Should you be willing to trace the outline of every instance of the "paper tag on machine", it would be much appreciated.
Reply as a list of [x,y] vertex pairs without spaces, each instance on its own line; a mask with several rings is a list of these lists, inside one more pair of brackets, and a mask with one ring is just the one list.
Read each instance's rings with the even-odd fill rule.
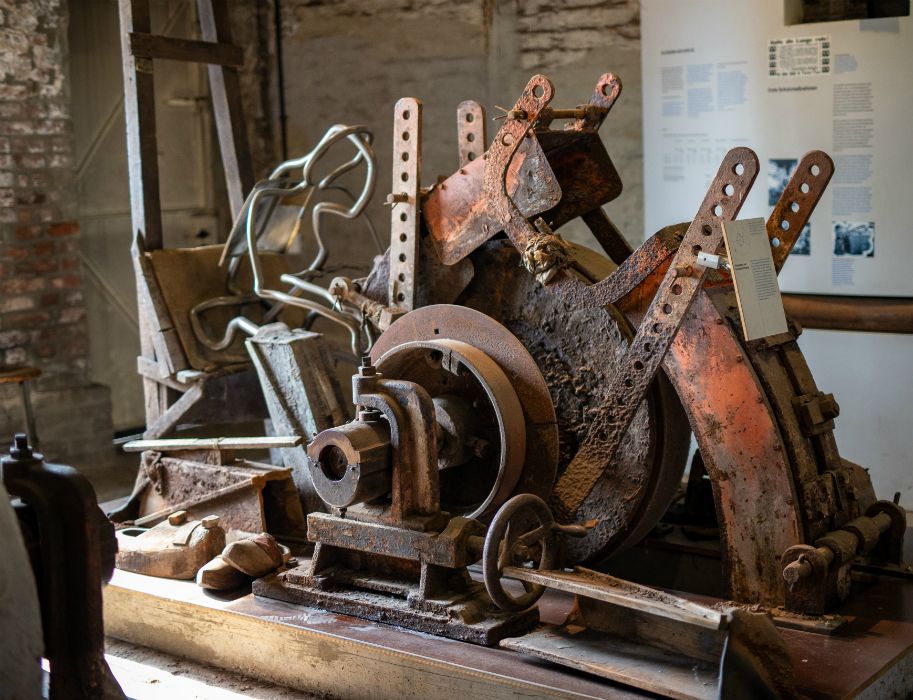
[[747,341],[787,332],[788,328],[765,222],[763,218],[748,219],[723,222],[723,232],[730,270],[734,283],[743,332]]

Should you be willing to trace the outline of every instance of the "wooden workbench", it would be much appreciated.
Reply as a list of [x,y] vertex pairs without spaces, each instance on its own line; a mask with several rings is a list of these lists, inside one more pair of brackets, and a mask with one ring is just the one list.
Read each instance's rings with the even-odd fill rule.
[[[492,649],[243,594],[219,596],[204,592],[193,583],[152,578],[117,570],[105,593],[105,625],[108,635],[287,686],[339,698],[557,698],[644,698],[644,693],[505,650]],[[801,691],[814,698],[904,697],[913,690],[913,582],[887,578],[865,586],[841,611],[849,621],[832,636],[788,629],[781,632],[793,655]],[[548,591],[541,604],[542,618],[549,622],[561,622],[571,599]]]

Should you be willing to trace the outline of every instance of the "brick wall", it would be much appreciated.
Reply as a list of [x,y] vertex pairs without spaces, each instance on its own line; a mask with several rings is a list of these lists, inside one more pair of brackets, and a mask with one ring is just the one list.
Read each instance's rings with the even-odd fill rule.
[[640,3],[636,0],[518,0],[518,31],[520,36],[521,64],[524,69],[534,70],[546,66],[554,67],[568,65],[585,59],[591,50],[608,47],[626,47],[640,40]]
[[[106,388],[91,385],[87,377],[89,346],[78,251],[79,224],[71,218],[74,201],[73,153],[66,71],[66,3],[59,0],[0,0],[0,366],[37,365],[44,374],[35,386],[34,401],[43,450],[51,457],[62,460],[103,453],[111,438],[110,406]],[[24,425],[17,388],[6,386],[0,392],[0,445]]]
[[[374,129],[379,166],[378,193],[388,192],[390,112],[396,98],[406,95],[422,98],[425,111],[423,166],[426,182],[455,170],[454,111],[461,99],[479,99],[494,116],[496,105],[510,105],[531,75],[540,71],[552,77],[557,90],[556,105],[573,106],[588,98],[599,75],[609,70],[621,75],[625,90],[601,133],[625,183],[625,194],[606,208],[631,241],[638,244],[643,238],[642,156],[640,88],[640,3],[634,0],[379,0],[282,0],[282,18],[291,155],[298,155],[311,148],[326,128],[335,123],[364,123]],[[563,231],[570,239],[595,245],[585,227],[574,223]],[[379,204],[368,209],[382,236],[389,213]],[[368,248],[358,238],[351,245],[355,257]],[[489,137],[497,130],[498,122],[489,125]]]

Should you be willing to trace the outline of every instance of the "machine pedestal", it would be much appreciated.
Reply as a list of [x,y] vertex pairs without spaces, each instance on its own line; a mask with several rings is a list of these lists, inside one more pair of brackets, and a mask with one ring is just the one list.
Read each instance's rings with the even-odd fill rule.
[[257,596],[309,606],[485,646],[497,645],[503,638],[523,635],[539,623],[538,610],[534,608],[520,613],[497,612],[481,583],[470,583],[466,591],[443,598],[426,598],[419,603],[417,599],[418,586],[411,582],[372,575],[369,580],[363,573],[340,569],[327,570],[317,577],[309,577],[309,566],[299,566],[288,571],[272,575],[254,582],[253,593]]

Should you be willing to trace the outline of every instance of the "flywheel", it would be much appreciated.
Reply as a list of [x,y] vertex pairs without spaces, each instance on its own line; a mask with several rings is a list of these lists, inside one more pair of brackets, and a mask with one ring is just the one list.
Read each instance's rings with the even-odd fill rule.
[[462,306],[432,305],[415,310],[396,320],[381,336],[371,351],[372,360],[383,378],[415,382],[429,393],[435,406],[441,509],[451,514],[487,520],[501,504],[516,493],[532,493],[545,499],[553,487],[558,461],[558,429],[548,387],[536,363],[520,341],[501,324],[482,313]]
[[[559,438],[558,475],[562,474],[585,437],[593,415],[601,404],[617,365],[634,336],[634,330],[620,312],[611,306],[603,308],[573,308],[547,289],[522,267],[519,254],[508,240],[493,240],[477,249],[471,257],[475,270],[474,278],[457,302],[482,312],[499,321],[522,342],[542,372],[556,412]],[[638,411],[624,439],[621,452],[576,513],[576,521],[591,521],[592,529],[586,538],[568,540],[565,564],[600,561],[640,540],[657,522],[674,498],[684,471],[690,439],[689,423],[675,392],[661,371]],[[615,266],[609,259],[581,246],[574,246],[574,255],[593,283],[611,273]]]

